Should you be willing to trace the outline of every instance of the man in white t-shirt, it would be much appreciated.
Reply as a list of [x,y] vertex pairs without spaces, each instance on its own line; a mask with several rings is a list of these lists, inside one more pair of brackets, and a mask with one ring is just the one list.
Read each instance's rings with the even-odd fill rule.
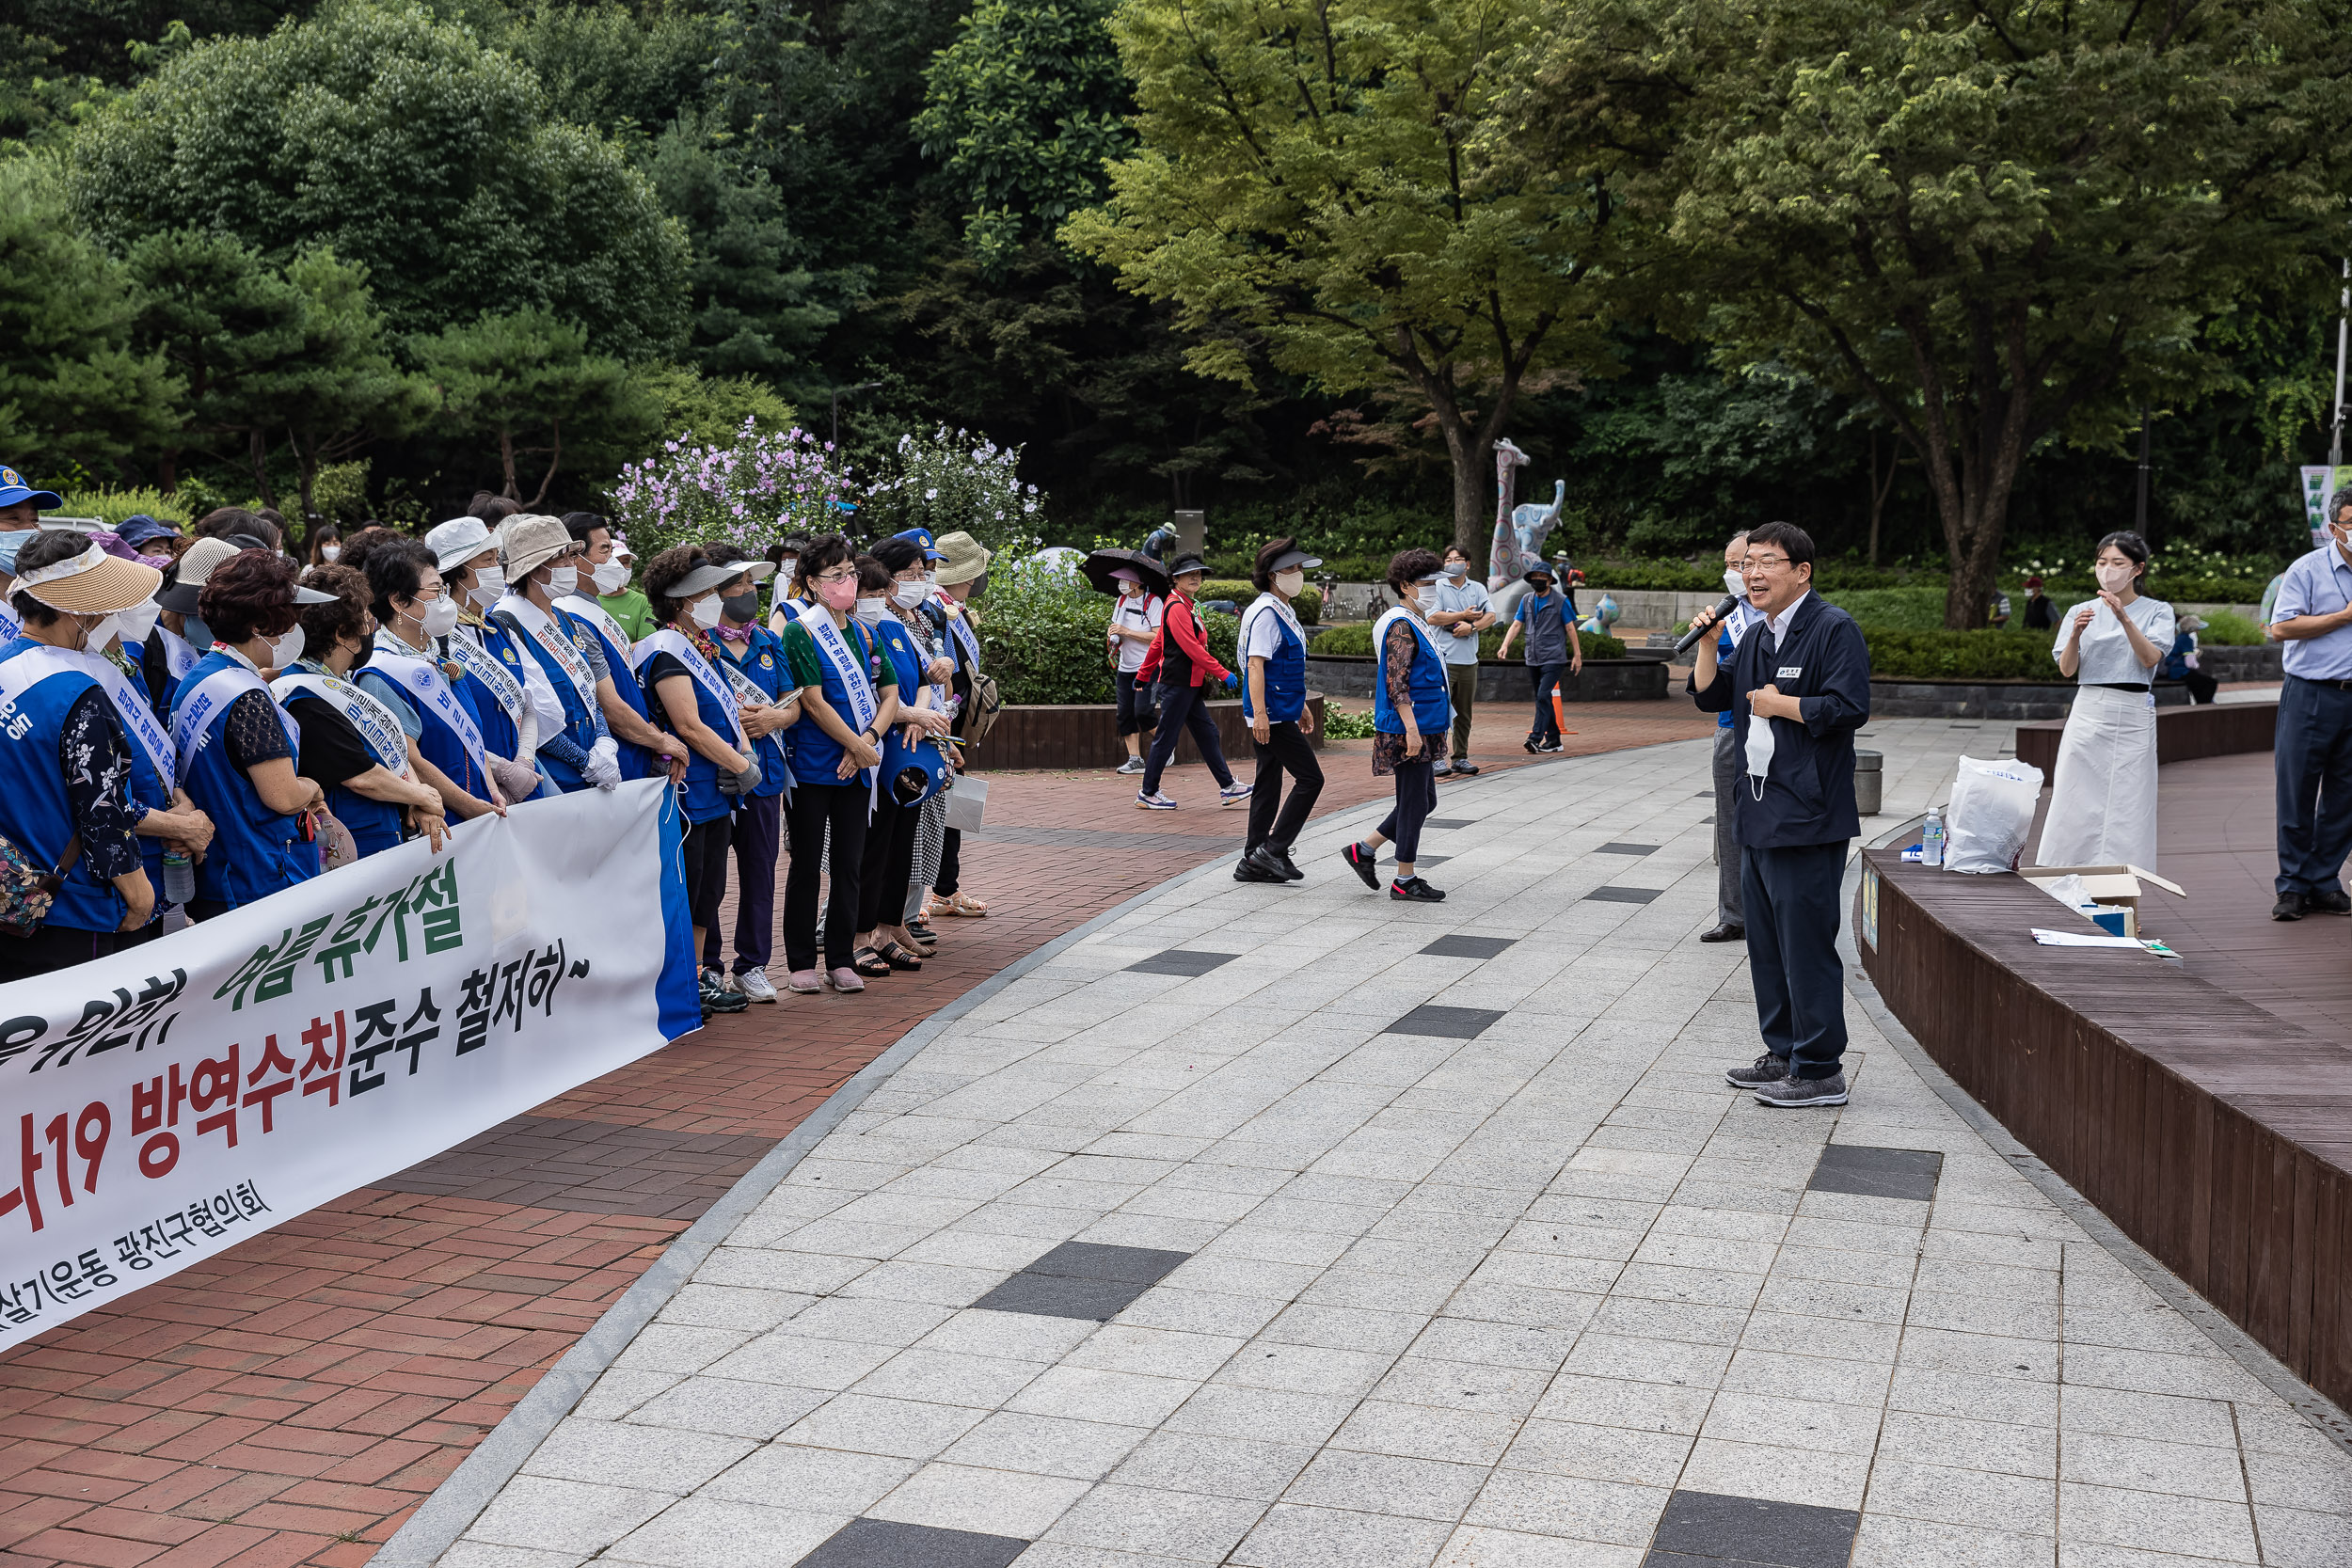
[[1119,731],[1129,755],[1116,772],[1130,775],[1145,772],[1144,752],[1149,747],[1156,722],[1151,683],[1137,681],[1136,674],[1165,616],[1165,599],[1148,590],[1136,570],[1120,566],[1111,574],[1124,585],[1113,610],[1105,639],[1114,654]]
[[1453,717],[1450,768],[1441,762],[1436,769],[1437,775],[1475,776],[1480,770],[1468,758],[1470,734],[1478,676],[1479,633],[1496,622],[1485,585],[1470,576],[1471,564],[1468,552],[1454,545],[1444,552],[1444,576],[1424,599],[1425,620],[1438,631],[1444,651]]

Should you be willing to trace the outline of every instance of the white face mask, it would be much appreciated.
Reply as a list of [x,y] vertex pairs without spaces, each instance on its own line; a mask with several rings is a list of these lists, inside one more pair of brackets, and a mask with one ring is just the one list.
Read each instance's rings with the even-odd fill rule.
[[1762,789],[1775,749],[1772,719],[1751,711],[1745,749],[1745,769],[1755,782],[1755,799],[1761,800]]
[[780,585],[788,583],[797,578],[798,558],[789,556],[781,558],[778,565],[775,580]]
[[282,670],[292,665],[303,653],[305,646],[305,634],[302,626],[298,623],[287,632],[269,642],[269,667]]
[[342,552],[342,547],[338,545],[326,545],[321,546],[320,557],[323,562],[330,563],[337,562]]
[[593,582],[599,595],[610,595],[618,594],[628,586],[631,576],[629,567],[615,559],[595,567],[592,574]]
[[1285,571],[1275,574],[1273,580],[1277,591],[1286,597],[1295,597],[1303,588],[1305,578],[1303,571]]
[[860,597],[855,601],[854,614],[859,620],[870,622],[879,618],[884,611],[886,600],[881,597]]
[[2117,564],[2100,564],[2095,569],[2096,578],[2101,587],[2110,593],[2120,594],[2132,583],[2136,569],[2132,565]]
[[578,586],[578,572],[576,567],[566,564],[549,568],[546,587],[550,598],[560,599],[575,593]]
[[423,634],[429,638],[439,639],[453,632],[460,621],[459,610],[453,599],[444,594],[442,597],[427,602],[422,608],[418,617]]
[[1459,580],[1467,576],[1469,568],[1468,562],[1457,562],[1446,563],[1445,570],[1448,577]]
[[119,633],[119,614],[109,614],[83,626],[84,636],[82,651],[96,653],[103,650]]
[[506,580],[501,567],[493,565],[475,569],[473,586],[468,591],[477,605],[485,609],[497,603],[506,591]]
[[912,583],[900,582],[894,591],[892,597],[900,607],[911,610],[917,608],[927,599],[929,593],[927,585],[919,582]]
[[706,629],[715,626],[723,616],[723,603],[715,593],[707,594],[689,607],[689,613],[694,624]]
[[1723,579],[1726,594],[1737,598],[1745,598],[1747,592],[1744,577],[1738,568],[1726,567],[1724,573]]
[[160,613],[160,606],[152,600],[119,613],[113,618],[125,643],[144,643],[152,631]]

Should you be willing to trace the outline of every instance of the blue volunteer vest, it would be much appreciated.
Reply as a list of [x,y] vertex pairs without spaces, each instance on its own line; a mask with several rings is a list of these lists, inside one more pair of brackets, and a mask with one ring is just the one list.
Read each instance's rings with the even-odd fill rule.
[[[539,644],[536,639],[504,627],[522,651],[541,667],[559,700],[565,720],[565,734],[584,750],[590,749],[602,735],[598,715],[587,706],[562,663]],[[592,787],[576,768],[547,754],[543,749],[535,761],[560,792],[569,793]],[[580,633],[576,620],[559,609],[551,614],[558,634],[577,640]]]
[[[689,747],[689,763],[680,785],[682,808],[688,823],[701,823],[728,816],[733,811],[733,799],[718,790],[716,781],[720,765]],[[694,694],[697,715],[702,723],[723,740],[732,741],[738,721],[734,711],[721,704],[690,672],[686,678]]]
[[[172,784],[160,776],[138,740],[125,734],[132,767],[131,794],[135,802],[152,811],[168,811],[172,803]],[[156,899],[151,920],[159,919],[167,907],[163,895],[163,859],[167,847],[161,839],[141,835],[135,841]],[[156,707],[147,683],[142,647],[127,643],[123,647],[130,660],[130,682],[135,690],[147,697],[151,712]],[[168,734],[167,710],[157,719]]]
[[[515,721],[488,688],[469,674],[452,685],[472,717],[488,753],[501,758],[514,759],[520,740]],[[510,632],[495,622],[469,628],[479,634],[482,646],[507,669],[518,685],[526,680],[521,656]],[[452,637],[465,636],[463,629]]]
[[[1425,632],[1416,624],[1415,650],[1406,683],[1413,708],[1416,728],[1422,736],[1442,736],[1450,727],[1451,718],[1446,665],[1427,643]],[[1375,729],[1385,734],[1403,735],[1404,723],[1389,700],[1387,630],[1390,620],[1386,617],[1375,626]]]
[[[371,799],[339,784],[323,786],[327,812],[350,832],[358,854],[362,858],[397,847],[404,837],[403,808]],[[326,673],[324,667],[305,660],[284,673]],[[285,699],[290,713],[292,702],[301,700],[300,694]],[[363,694],[383,702],[380,692],[368,691]],[[365,736],[360,736],[365,750]]]
[[[640,718],[651,721],[649,705],[632,663],[632,647],[628,643],[616,644],[593,619],[576,615],[571,618],[574,625],[587,632],[603,648],[616,692]],[[625,781],[666,773],[667,769],[646,747],[616,737],[618,766]]]
[[[319,875],[317,846],[301,838],[296,816],[273,813],[261,800],[247,776],[230,761],[224,730],[230,705],[226,705],[206,727],[192,754],[182,757],[183,787],[215,825],[215,836],[197,870],[197,898],[239,907]],[[189,693],[213,674],[238,664],[229,654],[214,650],[199,660],[175,689],[172,706],[175,721]]]
[[[844,753],[841,745],[824,731],[813,716],[804,712],[789,731],[796,780],[803,784],[834,785],[855,784],[863,788],[869,781],[864,769],[846,779],[835,776]],[[822,673],[821,690],[826,703],[851,729],[855,727],[849,693],[837,670],[819,649],[815,656]],[[873,646],[866,627],[852,616],[842,631],[854,656],[866,658],[872,669]]]
[[[1304,715],[1306,705],[1306,642],[1279,613],[1270,608],[1260,612],[1274,619],[1279,640],[1276,652],[1266,658],[1263,679],[1268,717],[1271,722],[1295,722]],[[1241,683],[1245,716],[1255,720],[1247,675]]]
[[[387,689],[398,700],[399,707],[418,718],[421,731],[416,741],[420,753],[464,791],[479,800],[490,800],[490,785],[482,769],[475,765],[457,731],[436,709],[432,702],[421,699],[400,681],[386,675],[380,686],[367,689],[378,701],[386,701]],[[432,659],[468,717],[476,715],[476,704],[469,701],[465,688],[477,684],[461,671],[453,680],[448,673],[452,666],[428,654],[422,657]],[[485,692],[480,700],[495,709],[498,704]],[[485,751],[496,752],[484,736]],[[482,728],[476,717],[477,733]]]
[[[0,721],[0,832],[40,868],[54,868],[75,832],[58,754],[63,729],[72,707],[86,691],[103,690],[95,679],[78,671],[66,670],[40,678]],[[102,932],[119,929],[127,907],[111,882],[97,881],[84,858],[68,871],[44,926]],[[0,664],[34,650],[56,651],[21,635],[0,647]],[[139,765],[136,741],[129,742],[135,769]]]
[[[722,654],[736,670],[771,697],[779,700],[797,688],[788,670],[780,640],[763,626],[753,626],[750,641],[738,653],[738,646],[723,639],[715,639]],[[761,783],[752,795],[755,799],[780,794],[786,786],[789,760],[785,741],[793,732],[787,728],[754,739],[754,750],[763,774]]]

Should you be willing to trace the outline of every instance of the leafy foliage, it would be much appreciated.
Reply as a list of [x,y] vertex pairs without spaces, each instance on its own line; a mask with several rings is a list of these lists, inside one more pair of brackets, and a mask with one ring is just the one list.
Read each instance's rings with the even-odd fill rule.
[[[1313,657],[1333,656],[1371,657],[1374,653],[1374,622],[1339,625],[1318,634],[1310,650]],[[1603,633],[1579,632],[1579,645],[1586,660],[1626,657],[1626,646],[1620,640]],[[1505,627],[1500,626],[1480,632],[1480,658],[1495,661]],[[1519,648],[1515,646],[1513,662],[1518,662]]]
[[964,431],[939,426],[929,436],[902,436],[861,491],[861,528],[869,534],[885,534],[920,527],[938,535],[962,530],[992,550],[1033,544],[1041,504],[1035,484],[1025,484],[1018,477],[1019,451]]
[[627,466],[613,492],[613,516],[631,536],[642,560],[679,544],[732,543],[756,555],[787,531],[823,532],[837,526],[846,478],[828,447],[802,429],[766,430],[748,418],[729,440],[694,445],[690,432],[665,441],[660,453]]
[[1092,704],[1112,701],[1113,686],[1105,650],[1106,600],[1082,582],[1032,557],[992,562],[979,627],[985,664],[998,681],[1004,701],[1015,704]]
[[[616,467],[622,453],[640,448],[659,426],[660,405],[620,359],[589,352],[584,329],[542,309],[481,317],[415,344],[417,356],[440,391],[442,417],[454,426],[492,436],[501,456],[505,495],[534,510],[543,502],[564,458],[567,437],[577,462],[584,450],[598,467]],[[523,496],[521,464],[532,455],[547,459],[535,493]]]
[[2060,680],[2047,639],[1993,630],[1905,630],[1865,624],[1862,627],[1869,653],[1871,673],[1878,678],[1990,680],[2029,679],[2056,683]]

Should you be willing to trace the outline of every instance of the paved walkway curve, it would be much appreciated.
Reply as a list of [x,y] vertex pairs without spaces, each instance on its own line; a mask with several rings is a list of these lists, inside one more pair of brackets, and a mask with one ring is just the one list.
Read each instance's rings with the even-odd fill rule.
[[[1172,881],[1047,950],[862,1073],[853,1108],[773,1154],[640,1286],[638,1319],[591,1337],[570,1387],[560,1370],[376,1560],[465,1568],[566,1568],[588,1560],[709,1568],[879,1563],[1081,1568],[1699,1568],[1709,1561],[2139,1568],[2236,1561],[2333,1568],[2352,1560],[2352,1461],[2020,1174],[1850,1005],[1855,1103],[1840,1114],[1770,1112],[1722,1086],[1720,1069],[1756,1049],[1741,955],[1688,940],[1712,914],[1704,750],[1683,743],[1524,769],[1450,792],[1426,859],[1453,897],[1433,909],[1369,896],[1331,859],[1350,819],[1317,826],[1294,890],[1233,884],[1219,866]],[[1952,735],[1882,722],[1893,777],[1947,778]]]

